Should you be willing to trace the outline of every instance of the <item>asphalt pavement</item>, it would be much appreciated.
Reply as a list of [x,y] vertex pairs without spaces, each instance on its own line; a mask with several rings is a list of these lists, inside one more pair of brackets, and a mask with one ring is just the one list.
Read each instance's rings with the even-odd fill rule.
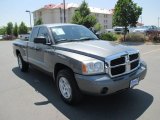
[[57,93],[56,87],[52,82],[52,78],[43,73],[32,68],[28,73],[23,73],[19,70],[16,57],[13,56],[12,43],[11,41],[0,41],[0,120],[64,120],[68,119],[75,120],[110,120],[114,119],[123,120],[132,120],[136,119],[143,120],[158,120],[160,113],[160,45],[133,44],[124,44],[126,45],[140,50],[142,59],[145,60],[148,66],[148,70],[146,78],[140,82],[140,84],[133,89],[123,93],[111,95],[105,97],[101,97],[85,96],[83,100],[80,105],[74,106],[70,106],[66,104],[62,101]]

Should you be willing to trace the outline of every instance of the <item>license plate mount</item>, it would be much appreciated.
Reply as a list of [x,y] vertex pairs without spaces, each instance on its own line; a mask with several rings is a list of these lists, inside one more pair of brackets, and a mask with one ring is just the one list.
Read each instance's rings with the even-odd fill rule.
[[132,88],[137,85],[139,84],[139,78],[136,78],[130,81],[130,88]]

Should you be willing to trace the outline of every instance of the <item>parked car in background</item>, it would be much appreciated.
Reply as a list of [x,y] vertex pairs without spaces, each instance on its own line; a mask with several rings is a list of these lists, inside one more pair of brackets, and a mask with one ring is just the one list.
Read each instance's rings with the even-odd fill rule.
[[105,28],[104,33],[114,33],[114,29],[106,29]]
[[0,35],[0,40],[4,39],[3,38],[3,35]]
[[114,33],[121,34],[123,34],[125,30],[125,27],[122,27],[118,26],[113,28],[114,29]]
[[12,40],[17,38],[13,35],[4,35],[3,38],[5,40]]
[[30,33],[26,33],[28,34],[21,34],[20,33],[19,38],[23,40],[28,40],[30,35]]
[[[114,29],[105,29],[105,31],[103,32],[108,33],[113,33],[120,34],[124,34],[125,30],[125,27],[120,26],[116,26],[114,27],[112,28]],[[127,27],[127,32],[129,32],[128,28]]]
[[128,33],[133,33],[134,30],[138,28],[136,27],[134,27],[128,26]]
[[152,26],[142,26],[138,27],[133,30],[134,33],[140,33],[147,34],[154,33],[158,32],[158,30],[156,26],[150,25]]

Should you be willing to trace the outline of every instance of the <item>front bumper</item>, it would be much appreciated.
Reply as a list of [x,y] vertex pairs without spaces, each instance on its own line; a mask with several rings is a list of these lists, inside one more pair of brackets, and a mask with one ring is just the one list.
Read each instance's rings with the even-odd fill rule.
[[130,81],[135,79],[138,78],[139,78],[139,81],[143,79],[146,75],[147,71],[147,67],[145,63],[143,62],[142,62],[139,68],[131,73],[118,77],[114,78],[111,78],[109,75],[105,74],[101,75],[87,76],[76,74],[75,75],[76,80],[79,87],[81,91],[86,93],[100,95],[106,95],[117,92],[118,91],[129,88],[130,86]]

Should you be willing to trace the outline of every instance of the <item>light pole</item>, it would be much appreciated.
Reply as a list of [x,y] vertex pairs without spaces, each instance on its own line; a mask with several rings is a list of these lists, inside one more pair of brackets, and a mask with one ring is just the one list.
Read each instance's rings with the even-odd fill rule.
[[28,12],[30,16],[30,26],[32,29],[31,17],[31,11],[27,10],[25,11]]
[[160,17],[158,17],[158,26],[159,28],[159,23]]
[[142,16],[141,14],[140,18],[141,24],[142,22]]
[[63,0],[64,10],[64,23],[66,23],[66,19],[65,6],[65,0]]

